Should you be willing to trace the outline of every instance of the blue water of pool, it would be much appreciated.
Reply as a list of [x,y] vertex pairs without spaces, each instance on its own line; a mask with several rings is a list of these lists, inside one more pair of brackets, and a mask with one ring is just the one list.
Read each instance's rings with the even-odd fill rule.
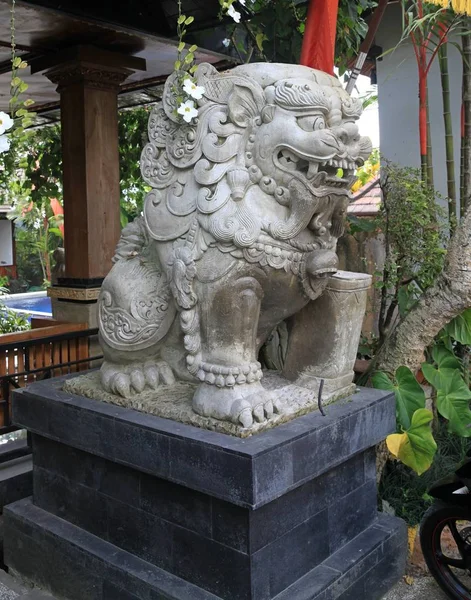
[[29,298],[15,299],[14,296],[9,298],[5,299],[5,305],[11,308],[20,309],[26,312],[30,312],[31,311],[52,314],[51,301],[50,297],[43,297]]

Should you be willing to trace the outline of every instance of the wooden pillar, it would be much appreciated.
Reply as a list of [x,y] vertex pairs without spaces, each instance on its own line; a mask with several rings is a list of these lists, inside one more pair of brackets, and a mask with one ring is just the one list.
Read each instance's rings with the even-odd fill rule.
[[88,46],[78,46],[52,57],[48,56],[32,64],[32,72],[45,71],[46,76],[55,84],[60,95],[62,138],[64,217],[65,274],[50,291],[49,295],[56,298],[89,303],[96,300],[101,282],[111,268],[111,261],[120,233],[120,193],[117,98],[121,85],[134,70],[145,70],[145,63],[143,59],[111,52]]

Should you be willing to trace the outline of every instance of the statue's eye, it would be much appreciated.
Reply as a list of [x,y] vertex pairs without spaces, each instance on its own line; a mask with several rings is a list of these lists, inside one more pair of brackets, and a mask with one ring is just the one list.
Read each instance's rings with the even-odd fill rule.
[[297,117],[297,122],[300,127],[305,131],[310,132],[325,129],[326,123],[324,117],[319,115],[314,116],[307,116]]

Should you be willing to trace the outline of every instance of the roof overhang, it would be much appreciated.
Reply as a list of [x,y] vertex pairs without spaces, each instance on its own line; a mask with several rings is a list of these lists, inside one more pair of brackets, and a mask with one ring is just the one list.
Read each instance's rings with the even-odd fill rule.
[[[54,0],[16,0],[15,21],[15,37],[17,54],[29,63],[51,60],[72,47],[80,45],[94,46],[101,50],[132,56],[145,61],[146,70],[135,70],[122,87],[120,105],[125,107],[154,101],[160,97],[161,85],[172,71],[177,55],[177,41],[152,31],[168,31],[174,17],[170,12],[176,10],[176,2],[155,2],[156,9],[162,16],[159,27],[149,23],[146,30],[142,30],[146,15],[141,15],[141,22],[126,15],[120,18],[120,10],[131,3],[103,0],[93,2],[101,10],[91,11],[92,3],[88,0],[79,3],[74,0],[63,0],[59,3]],[[0,110],[7,110],[9,101],[11,70],[10,16],[11,0],[0,0]],[[41,70],[32,73],[29,67],[20,75],[29,86],[27,95],[35,101],[33,109],[39,114],[46,114],[59,109],[59,96],[55,85],[46,78]],[[199,49],[196,54],[196,62],[208,62],[221,69],[235,62],[222,53]],[[114,9],[114,21],[107,21],[102,8],[105,4]],[[217,18],[218,1],[208,0]],[[134,2],[134,10],[140,5],[150,7],[150,2]],[[199,2],[193,2],[193,13],[198,7]],[[83,9],[82,5],[88,5],[88,13]],[[135,28],[123,23],[133,22]],[[203,13],[200,20],[205,21]],[[61,6],[60,10],[52,6]]]

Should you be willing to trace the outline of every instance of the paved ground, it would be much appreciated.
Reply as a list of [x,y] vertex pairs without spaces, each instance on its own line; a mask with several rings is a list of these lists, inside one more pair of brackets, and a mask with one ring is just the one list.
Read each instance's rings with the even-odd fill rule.
[[411,586],[404,581],[402,581],[382,600],[447,600],[447,597],[439,588],[431,577],[418,577],[413,579]]
[[2,570],[0,570],[0,600],[55,600],[52,596],[38,590],[33,590],[18,583],[17,580],[12,577]]
[[[412,586],[402,581],[382,600],[447,600],[447,598],[436,585],[431,577],[419,577],[413,579]],[[16,580],[0,569],[0,600],[55,600],[52,596],[38,590],[32,590],[23,586],[18,584]]]

